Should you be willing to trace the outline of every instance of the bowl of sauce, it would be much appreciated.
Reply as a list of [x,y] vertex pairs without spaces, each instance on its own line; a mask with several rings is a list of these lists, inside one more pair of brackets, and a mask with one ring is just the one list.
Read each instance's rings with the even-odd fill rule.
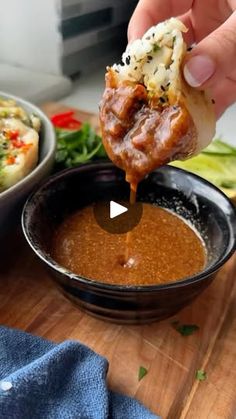
[[[122,214],[117,217],[119,229],[111,231],[112,220],[106,220],[109,202],[116,202],[128,208],[135,206],[134,199],[129,204],[130,197],[129,186],[125,180],[124,172],[110,163],[93,163],[64,171],[51,177],[28,199],[22,214],[22,224],[25,237],[34,251],[47,267],[65,295],[91,314],[106,320],[124,323],[141,323],[160,320],[173,315],[199,295],[211,282],[219,270],[234,251],[236,239],[236,219],[235,208],[225,195],[212,185],[199,177],[170,166],[165,166],[151,173],[139,183],[136,198],[139,208],[139,218],[132,226],[132,221],[135,217],[135,212],[130,211],[131,223],[127,214]],[[99,222],[96,211],[100,204],[99,215],[105,222]]]
[[126,234],[111,234],[97,224],[94,212],[93,205],[86,206],[67,217],[58,227],[53,236],[51,251],[52,257],[60,265],[80,276],[86,277],[104,283],[131,286],[163,284],[191,276],[203,270],[207,259],[204,243],[200,236],[185,221],[168,210],[144,202],[142,218],[134,230]]

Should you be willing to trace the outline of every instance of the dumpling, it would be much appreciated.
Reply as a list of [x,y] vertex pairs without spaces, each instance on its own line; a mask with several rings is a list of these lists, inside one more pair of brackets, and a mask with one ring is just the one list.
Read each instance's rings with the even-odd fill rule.
[[186,45],[183,39],[182,32],[188,31],[182,22],[174,17],[149,29],[140,40],[136,40],[128,46],[122,57],[121,63],[107,68],[106,79],[106,86],[100,106],[100,119],[103,141],[106,150],[112,161],[126,172],[126,180],[132,184],[137,184],[143,177],[156,168],[173,160],[182,160],[197,154],[211,142],[215,132],[215,114],[211,99],[206,92],[197,90],[187,85],[182,75],[181,65],[186,52]]
[[38,159],[38,154],[39,134],[35,129],[24,124],[20,119],[14,118],[2,118],[0,121],[0,192],[4,191],[22,179],[33,170],[37,163]]

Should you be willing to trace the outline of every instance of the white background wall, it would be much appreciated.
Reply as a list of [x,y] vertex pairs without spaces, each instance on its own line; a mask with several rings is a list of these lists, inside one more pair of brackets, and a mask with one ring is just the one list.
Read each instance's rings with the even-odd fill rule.
[[53,74],[61,74],[60,63],[61,36],[59,31],[60,11],[60,0],[0,0],[0,61],[3,62],[21,66],[30,69]]

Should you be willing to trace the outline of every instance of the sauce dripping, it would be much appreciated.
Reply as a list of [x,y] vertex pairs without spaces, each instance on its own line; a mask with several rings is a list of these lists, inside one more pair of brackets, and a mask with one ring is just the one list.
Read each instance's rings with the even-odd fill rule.
[[[128,231],[126,235],[125,248],[125,254],[123,262],[123,266],[129,268],[131,268],[135,262],[135,260],[132,256],[130,252],[131,243],[132,237],[132,231]],[[136,201],[137,185],[138,184],[130,184],[130,204],[133,205],[134,205]]]
[[[115,164],[126,172],[126,179],[130,184],[130,204],[135,204],[137,186],[140,180],[153,170],[176,159],[187,157],[192,154],[196,147],[196,129],[191,116],[184,103],[176,99],[175,103],[171,103],[171,99],[167,96],[161,101],[157,95],[150,95],[144,84],[125,80],[119,80],[113,69],[109,68],[106,74],[106,85],[99,111],[103,142],[108,155]],[[128,268],[134,267],[135,261],[132,251],[132,231],[126,234],[124,255],[120,260],[121,266]]]

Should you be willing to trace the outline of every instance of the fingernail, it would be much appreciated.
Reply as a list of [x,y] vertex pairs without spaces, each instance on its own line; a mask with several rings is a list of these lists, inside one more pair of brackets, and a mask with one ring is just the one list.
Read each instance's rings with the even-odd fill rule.
[[214,74],[215,70],[215,64],[211,58],[207,56],[199,55],[197,55],[189,59],[185,65],[183,71],[185,79],[190,86],[195,87],[201,86],[204,82],[205,82]]

